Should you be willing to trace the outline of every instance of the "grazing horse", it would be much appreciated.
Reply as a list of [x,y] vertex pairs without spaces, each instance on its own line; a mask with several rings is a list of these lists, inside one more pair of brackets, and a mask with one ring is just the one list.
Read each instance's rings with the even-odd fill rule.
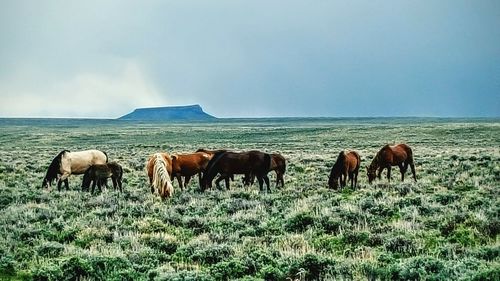
[[123,170],[122,166],[115,162],[111,162],[104,164],[96,164],[89,167],[85,173],[83,178],[82,185],[82,190],[88,190],[93,181],[91,192],[93,194],[96,184],[102,192],[101,186],[104,185],[107,187],[107,179],[110,178],[112,179],[113,187],[116,190],[118,186],[121,193],[122,191],[122,184]]
[[409,165],[415,181],[416,182],[416,178],[414,162],[412,149],[408,145],[404,144],[398,144],[392,146],[386,145],[378,152],[367,169],[367,173],[369,182],[370,184],[377,176],[380,180],[383,169],[387,168],[387,178],[390,182],[391,166],[399,166],[401,174],[401,180],[404,181],[404,175]]
[[67,178],[72,174],[83,174],[91,165],[100,164],[104,164],[108,162],[108,157],[106,153],[98,150],[90,150],[71,152],[67,150],[63,150],[54,158],[49,166],[46,174],[43,180],[42,187],[49,187],[55,179],[57,183],[58,190],[60,190],[62,182],[64,182],[67,190],[69,189],[68,180]]
[[[171,156],[172,160],[172,177],[177,178],[180,188],[183,189],[189,182],[191,177],[198,174],[199,178],[200,188],[201,184],[202,173],[206,168],[208,163],[214,154],[210,154],[202,152],[196,152],[191,154],[175,154]],[[181,178],[183,175],[185,178],[184,187]]]
[[340,187],[345,187],[347,179],[348,176],[351,183],[351,188],[355,188],[357,185],[357,179],[361,161],[360,157],[358,153],[354,151],[341,151],[338,156],[336,161],[331,170],[328,183],[329,187],[332,188],[337,189],[339,185],[339,179],[340,181]]
[[148,175],[152,194],[156,190],[159,194],[162,199],[172,196],[174,191],[171,180],[172,168],[172,160],[168,153],[154,153],[148,160],[146,166],[146,170]]
[[[271,155],[270,153],[271,159],[270,170],[268,171],[275,171],[276,173],[276,187],[284,187],[284,175],[286,171],[286,159],[280,154],[276,153],[272,153]],[[253,175],[247,174],[243,179],[244,186],[245,185],[252,185],[254,182],[255,176]]]
[[219,186],[219,182],[225,178],[226,188],[229,189],[229,180],[233,174],[255,175],[258,180],[260,189],[262,192],[264,180],[268,189],[270,188],[269,179],[267,176],[271,163],[271,157],[269,154],[258,151],[250,151],[246,152],[216,152],[208,164],[205,172],[202,178],[202,190],[212,186],[212,182],[216,175],[220,173],[221,175],[216,181],[217,188]]

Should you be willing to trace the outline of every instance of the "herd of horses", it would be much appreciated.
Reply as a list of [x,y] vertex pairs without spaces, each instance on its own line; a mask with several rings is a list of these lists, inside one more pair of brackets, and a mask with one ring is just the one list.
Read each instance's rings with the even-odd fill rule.
[[[276,187],[283,187],[286,168],[286,160],[281,154],[275,153],[270,154],[256,150],[240,152],[225,150],[212,150],[200,149],[193,153],[183,154],[170,154],[163,152],[153,154],[146,163],[146,169],[152,193],[157,192],[162,199],[173,196],[174,191],[172,180],[176,178],[182,191],[192,177],[198,175],[200,190],[204,191],[212,186],[214,179],[216,186],[220,189],[220,181],[225,181],[226,189],[230,189],[230,180],[234,181],[234,175],[243,175],[243,184],[250,187],[257,179],[260,190],[264,192],[264,184],[270,191],[270,184],[268,174],[273,170],[276,174]],[[72,174],[83,174],[82,189],[93,193],[97,186],[100,190],[107,185],[108,178],[112,178],[113,188],[122,191],[123,167],[116,162],[110,162],[106,153],[98,150],[89,150],[74,152],[63,150],[51,161],[41,187],[49,187],[55,180],[59,191],[62,184],[68,189],[68,177]],[[382,170],[387,169],[387,178],[390,182],[391,172],[391,167],[398,166],[401,174],[401,180],[404,181],[404,175],[410,166],[414,181],[416,181],[416,176],[412,150],[407,144],[399,144],[395,145],[385,145],[377,153],[367,168],[368,182],[372,183],[375,178],[381,178]],[[357,187],[358,176],[361,160],[359,154],[355,151],[341,151],[330,172],[328,186],[334,189],[345,187],[349,179],[352,188]]]

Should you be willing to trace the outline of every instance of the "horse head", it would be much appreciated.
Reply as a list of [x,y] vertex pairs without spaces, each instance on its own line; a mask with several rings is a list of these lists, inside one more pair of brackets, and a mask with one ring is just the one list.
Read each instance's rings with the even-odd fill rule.
[[371,166],[366,168],[367,170],[367,174],[369,183],[371,184],[376,177],[376,167]]

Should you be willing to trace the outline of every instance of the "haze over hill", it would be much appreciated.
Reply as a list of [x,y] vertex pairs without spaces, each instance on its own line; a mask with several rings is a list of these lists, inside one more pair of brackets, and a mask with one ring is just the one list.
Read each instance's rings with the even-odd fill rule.
[[217,118],[204,112],[200,105],[196,104],[197,105],[179,106],[153,107],[151,108],[139,108],[134,110],[134,111],[117,119],[124,120],[158,120],[165,121],[172,120],[170,121],[179,120],[211,120]]

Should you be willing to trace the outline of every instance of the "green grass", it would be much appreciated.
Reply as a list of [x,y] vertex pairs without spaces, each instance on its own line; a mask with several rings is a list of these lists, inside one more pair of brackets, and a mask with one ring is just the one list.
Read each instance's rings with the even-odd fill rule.
[[[4,120],[0,125],[0,279],[25,280],[326,280],[334,279],[455,280],[497,280],[500,274],[499,243],[500,219],[500,121],[494,120],[376,119],[311,119],[233,120],[211,123],[139,123],[87,120]],[[154,152],[192,152],[201,147],[240,150],[258,149],[268,152],[280,152],[287,158],[288,164],[284,189],[273,189],[271,193],[259,193],[257,185],[246,189],[238,176],[230,191],[211,190],[201,194],[197,189],[197,179],[193,179],[188,190],[182,192],[176,186],[174,198],[164,201],[150,193],[144,168],[145,160]],[[70,191],[45,190],[39,187],[50,160],[62,149],[76,150],[100,148],[124,167],[124,193],[109,190],[97,195],[79,192],[82,177],[70,176]],[[385,179],[368,185],[365,167],[383,144],[405,142],[413,148],[419,182],[413,183],[408,173],[403,184],[398,171],[394,171],[390,185]],[[328,172],[341,149],[354,149],[360,152],[363,162],[357,190],[334,191],[327,188]]]

